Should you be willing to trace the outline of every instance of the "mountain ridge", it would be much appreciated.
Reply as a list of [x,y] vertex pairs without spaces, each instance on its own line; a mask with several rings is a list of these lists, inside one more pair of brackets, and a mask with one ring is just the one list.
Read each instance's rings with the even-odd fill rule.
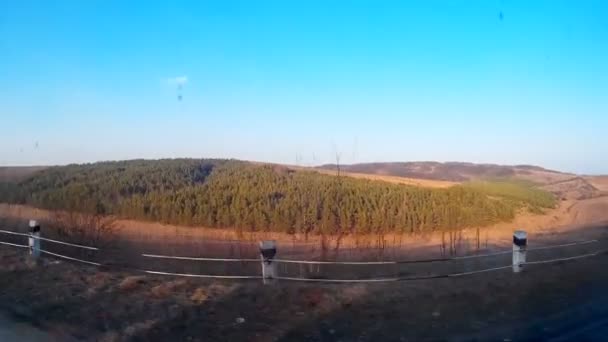
[[[563,180],[576,175],[549,169],[534,165],[504,165],[485,163],[457,162],[414,161],[412,162],[379,162],[348,164],[340,165],[340,170],[346,172],[413,178],[460,182],[484,179],[511,178],[531,181],[542,184]],[[336,170],[336,164],[326,164],[315,167],[324,170]]]

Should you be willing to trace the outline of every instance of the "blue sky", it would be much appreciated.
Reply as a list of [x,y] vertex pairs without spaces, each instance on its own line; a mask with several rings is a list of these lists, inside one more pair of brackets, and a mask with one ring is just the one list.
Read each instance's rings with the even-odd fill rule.
[[[608,173],[608,3],[604,1],[195,1],[8,1],[0,1],[0,165],[59,164],[115,159],[177,157],[225,157],[306,165],[332,162],[337,151],[344,162],[428,160],[531,164],[581,173]],[[183,100],[177,99],[181,81]]]

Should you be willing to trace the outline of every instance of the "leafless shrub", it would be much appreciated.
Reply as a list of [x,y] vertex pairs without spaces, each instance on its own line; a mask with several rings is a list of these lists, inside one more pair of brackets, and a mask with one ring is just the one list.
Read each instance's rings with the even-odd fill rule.
[[195,290],[193,294],[191,295],[190,300],[197,304],[201,304],[207,300],[209,296],[207,291],[204,288],[200,287]]
[[150,294],[152,297],[160,299],[168,297],[187,284],[187,281],[183,279],[173,280],[175,281],[164,282],[151,288],[150,290]]
[[130,291],[136,288],[145,283],[147,277],[143,276],[128,276],[125,278],[119,283],[118,288],[122,291]]
[[118,228],[115,217],[96,214],[87,214],[70,211],[66,212],[53,212],[49,219],[49,225],[56,233],[60,237],[67,237],[71,241],[83,243],[95,246],[104,246],[110,243],[117,237]]

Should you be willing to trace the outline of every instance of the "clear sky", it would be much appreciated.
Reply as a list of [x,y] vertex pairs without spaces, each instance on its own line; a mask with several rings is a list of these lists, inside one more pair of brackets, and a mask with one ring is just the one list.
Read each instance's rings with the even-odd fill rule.
[[0,2],[0,165],[57,164],[117,159],[175,157],[223,157],[306,165],[333,162],[338,151],[343,162],[430,160],[485,162],[511,164],[525,163],[581,173],[608,173],[608,1],[370,1],[145,1],[43,1],[9,0]]

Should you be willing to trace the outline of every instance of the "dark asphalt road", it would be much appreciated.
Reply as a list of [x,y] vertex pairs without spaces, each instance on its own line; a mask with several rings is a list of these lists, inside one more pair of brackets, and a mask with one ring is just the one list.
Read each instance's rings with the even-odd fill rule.
[[38,342],[42,342],[55,341],[49,334],[29,324],[10,318],[10,316],[0,313],[0,341],[5,342],[19,341]]

